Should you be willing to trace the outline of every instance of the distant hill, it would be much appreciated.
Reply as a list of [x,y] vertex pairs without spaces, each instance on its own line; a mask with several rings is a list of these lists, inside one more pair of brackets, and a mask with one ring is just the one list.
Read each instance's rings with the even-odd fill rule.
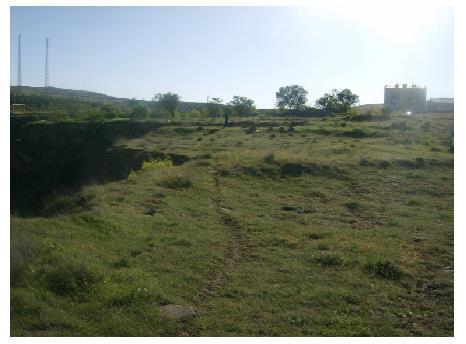
[[10,86],[10,93],[18,93],[20,89],[23,94],[31,94],[48,96],[53,97],[72,97],[81,99],[86,101],[97,102],[125,102],[129,100],[125,98],[118,98],[109,96],[101,93],[82,90],[75,90],[52,87],[39,87],[23,86],[20,88],[17,86]]
[[[17,86],[10,86],[10,94],[18,93],[21,89],[21,93],[28,95],[40,95],[54,97],[71,97],[90,102],[109,103],[128,103],[132,99],[114,97],[101,93],[83,90],[76,90],[51,87],[41,87],[21,86],[21,88]],[[206,106],[206,103],[194,102],[182,102],[180,104],[180,110],[183,112],[188,112],[194,109]],[[137,100],[137,102],[150,103],[150,101],[141,100]]]

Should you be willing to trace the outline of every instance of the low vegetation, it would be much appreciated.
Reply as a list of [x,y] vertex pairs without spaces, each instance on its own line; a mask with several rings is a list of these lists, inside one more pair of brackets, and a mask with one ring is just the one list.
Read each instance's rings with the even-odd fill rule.
[[[447,114],[422,114],[407,118],[397,114],[385,119],[378,114],[356,120],[347,114],[324,117],[290,118],[259,114],[254,117],[233,117],[229,127],[223,128],[223,118],[206,118],[160,126],[131,137],[120,136],[109,147],[128,159],[137,154],[134,164],[127,170],[110,180],[89,181],[72,190],[63,189],[44,199],[42,213],[11,213],[11,335],[20,336],[453,336],[453,153],[449,150],[453,117]],[[167,304],[187,305],[196,309],[197,316],[177,320],[167,317],[160,309]]]

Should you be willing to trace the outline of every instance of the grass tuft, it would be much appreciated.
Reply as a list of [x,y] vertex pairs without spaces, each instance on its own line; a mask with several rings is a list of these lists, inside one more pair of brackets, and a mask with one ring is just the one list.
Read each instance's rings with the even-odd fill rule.
[[188,188],[192,186],[192,182],[191,179],[185,176],[178,175],[178,176],[171,177],[167,178],[159,183],[160,186],[165,187],[171,189],[179,189]]
[[333,267],[340,266],[343,264],[343,260],[339,255],[335,254],[321,254],[320,256],[315,259],[318,264],[323,267]]
[[378,276],[386,279],[393,280],[400,280],[402,273],[398,266],[388,260],[372,257],[368,257],[365,267],[370,274]]

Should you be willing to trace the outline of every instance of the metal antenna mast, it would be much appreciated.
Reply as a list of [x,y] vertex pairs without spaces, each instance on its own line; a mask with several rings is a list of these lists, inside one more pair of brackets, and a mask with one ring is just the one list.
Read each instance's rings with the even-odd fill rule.
[[21,58],[21,34],[19,34],[18,39],[18,67],[17,82],[17,86],[20,87],[22,86],[22,77]]
[[46,38],[46,48],[45,65],[45,76],[44,87],[49,87],[49,59],[48,55],[49,45],[49,38]]

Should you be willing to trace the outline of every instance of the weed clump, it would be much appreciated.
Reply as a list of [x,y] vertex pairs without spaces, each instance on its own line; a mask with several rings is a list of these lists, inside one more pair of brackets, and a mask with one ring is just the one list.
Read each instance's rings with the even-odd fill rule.
[[269,153],[264,156],[263,161],[267,163],[271,163],[275,162],[275,157],[273,152],[272,152],[270,153]]
[[326,244],[320,243],[319,242],[316,246],[317,249],[323,251],[329,250],[329,246]]
[[127,177],[128,181],[133,179],[141,172],[159,168],[163,168],[172,167],[173,165],[173,161],[169,158],[163,159],[159,159],[149,158],[151,159],[142,162],[140,170],[136,171],[132,169],[130,171]]
[[394,129],[396,129],[401,131],[405,131],[410,128],[409,127],[405,121],[400,121],[402,122],[394,122],[391,124],[391,128]]
[[179,175],[177,176],[168,178],[160,182],[159,185],[170,189],[179,189],[188,188],[192,186],[192,181],[188,177]]
[[90,209],[92,206],[92,200],[94,199],[95,195],[86,195],[82,194],[76,195],[54,193],[50,195],[50,196],[43,200],[43,207],[41,211],[44,216],[53,216],[63,214],[67,214],[75,212],[78,212]]
[[213,157],[214,156],[210,153],[203,153],[205,154],[201,154],[197,156],[197,158],[202,159],[212,159]]
[[154,159],[152,158],[147,161],[142,162],[141,171],[145,171],[157,168],[164,168],[173,166],[173,162],[169,159]]
[[20,285],[23,281],[27,272],[29,264],[31,263],[34,257],[36,249],[32,241],[27,234],[23,231],[19,231],[11,233],[10,256],[10,285],[14,287]]
[[399,280],[402,274],[401,270],[394,264],[388,260],[384,260],[372,257],[368,257],[365,267],[370,274],[378,276],[386,279],[395,280]]
[[351,130],[341,132],[342,137],[343,136],[357,138],[363,138],[371,136],[374,136],[359,128],[356,128]]
[[344,205],[348,210],[353,211],[361,210],[362,206],[360,203],[354,201],[350,202],[344,203]]
[[98,276],[85,265],[81,263],[65,262],[60,262],[56,265],[46,270],[44,275],[47,288],[58,295],[62,296],[73,295],[79,292],[88,292],[94,284],[98,281]]
[[308,238],[314,240],[318,240],[323,238],[323,235],[322,234],[314,233],[309,233],[308,236]]
[[331,267],[340,266],[343,264],[343,260],[339,255],[333,254],[321,254],[320,256],[315,259],[318,264],[323,267]]
[[125,268],[129,267],[129,259],[126,257],[122,257],[113,263],[112,266],[116,268]]

